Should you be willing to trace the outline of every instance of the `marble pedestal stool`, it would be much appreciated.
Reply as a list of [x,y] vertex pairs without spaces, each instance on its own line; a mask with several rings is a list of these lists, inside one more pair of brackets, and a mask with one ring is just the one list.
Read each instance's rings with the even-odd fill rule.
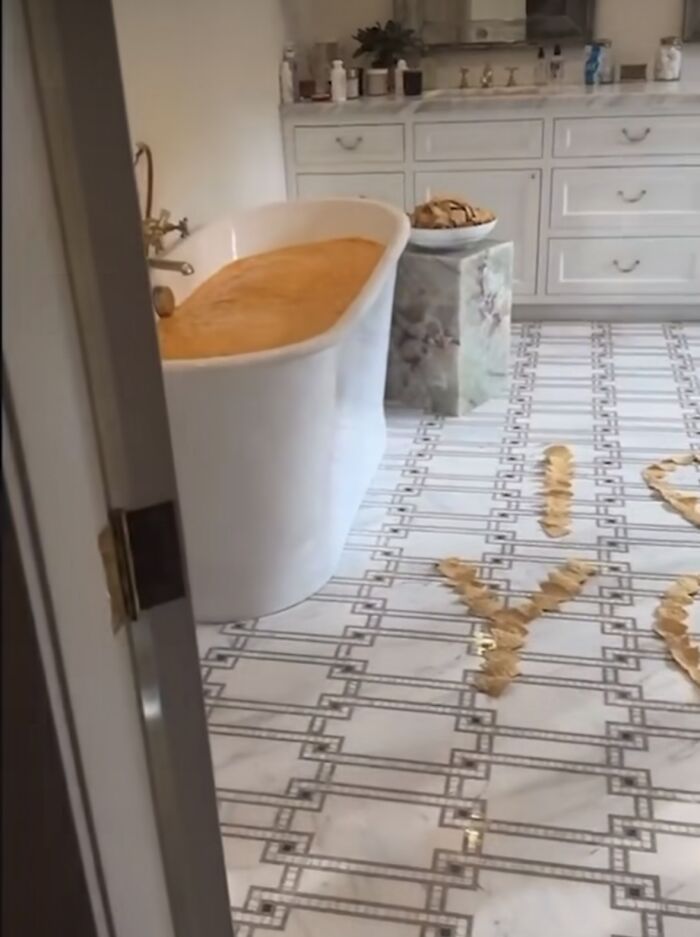
[[482,241],[455,251],[428,251],[409,245],[399,264],[391,334],[386,399],[446,416],[461,416],[492,397],[505,395],[508,383],[513,266],[513,246],[511,242]]

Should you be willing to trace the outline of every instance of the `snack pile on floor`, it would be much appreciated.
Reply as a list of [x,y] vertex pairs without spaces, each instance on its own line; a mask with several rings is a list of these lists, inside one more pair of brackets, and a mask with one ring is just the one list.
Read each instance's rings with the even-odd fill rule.
[[693,452],[685,454],[667,457],[652,464],[642,473],[644,479],[648,486],[687,520],[700,527],[700,496],[695,492],[682,491],[671,486],[666,480],[667,476],[676,471],[679,466],[688,466],[694,463],[700,463],[700,453]]
[[544,484],[544,508],[541,523],[542,528],[549,537],[556,538],[567,536],[571,531],[571,506],[573,491],[573,455],[571,449],[564,445],[551,445],[545,451]]
[[489,623],[489,642],[481,642],[484,662],[476,683],[478,689],[492,696],[499,696],[520,672],[519,652],[524,647],[528,634],[529,625],[547,611],[555,611],[579,594],[588,580],[596,574],[596,565],[582,560],[572,560],[550,574],[528,600],[516,607],[507,607],[490,587],[478,579],[476,566],[456,557],[438,563],[438,568],[460,595],[471,613],[485,618]]
[[688,628],[689,608],[700,595],[700,574],[681,577],[667,589],[655,614],[655,631],[665,642],[671,656],[678,666],[686,672],[692,681],[700,686],[700,643],[692,640]]
[[[452,557],[437,563],[438,569],[460,596],[470,613],[488,621],[488,631],[478,638],[479,652],[484,662],[475,682],[477,689],[491,696],[500,696],[520,672],[520,653],[525,645],[531,624],[545,612],[554,611],[579,595],[589,579],[597,574],[597,565],[584,560],[571,560],[551,573],[527,601],[517,606],[508,607],[488,584],[478,579],[478,566],[466,560]],[[692,639],[688,628],[689,608],[700,595],[700,574],[682,576],[667,589],[655,614],[655,631],[664,640],[672,658],[694,683],[700,685],[700,643]],[[573,496],[573,453],[567,445],[554,444],[544,450],[544,503],[540,524],[547,535],[555,539],[571,534],[571,508]],[[672,488],[665,478],[680,466],[688,466],[700,461],[700,454],[693,452],[662,459],[649,466],[642,474],[647,485],[690,522],[700,526],[700,497],[695,493]]]

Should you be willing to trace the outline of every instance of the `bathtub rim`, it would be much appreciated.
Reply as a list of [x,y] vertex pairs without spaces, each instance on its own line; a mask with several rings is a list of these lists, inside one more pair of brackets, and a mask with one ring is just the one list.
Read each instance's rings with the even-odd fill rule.
[[[409,241],[411,225],[408,216],[393,206],[377,200],[362,199],[360,204],[377,207],[394,217],[397,223],[396,235],[386,244],[384,253],[359,293],[335,323],[321,334],[293,344],[236,355],[188,359],[160,359],[165,374],[174,375],[197,370],[247,367],[297,358],[307,357],[339,344],[343,335],[366,309],[370,307],[379,296],[389,269],[397,264]],[[290,206],[291,202],[286,201],[266,204],[231,217],[218,219],[214,224],[230,221],[232,230],[248,216],[255,215],[261,208],[268,210]],[[358,199],[327,198],[304,201],[304,205],[352,206],[357,207]],[[186,242],[177,245],[174,250],[186,250]],[[327,237],[316,242],[310,241],[305,243],[322,243]],[[172,256],[173,250],[164,256]]]

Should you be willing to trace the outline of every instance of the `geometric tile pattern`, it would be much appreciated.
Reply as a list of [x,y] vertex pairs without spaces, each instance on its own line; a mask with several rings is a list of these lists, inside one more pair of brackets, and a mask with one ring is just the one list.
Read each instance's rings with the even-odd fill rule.
[[[700,696],[652,633],[653,609],[674,576],[700,572],[699,531],[651,495],[639,473],[660,456],[700,448],[700,325],[526,324],[515,327],[510,399],[487,403],[464,419],[446,420],[399,410],[389,412],[389,448],[355,523],[337,575],[320,593],[295,608],[268,618],[197,629],[231,902],[238,937],[690,937],[700,934]],[[480,577],[514,603],[523,601],[551,569],[574,557],[589,558],[602,566],[577,599],[535,621],[522,656],[522,674],[498,700],[475,692],[481,619],[471,617],[434,569],[435,560],[456,554],[480,564]],[[539,527],[541,449],[555,440],[570,444],[576,459],[571,537],[552,542]],[[698,465],[678,469],[677,480],[684,489],[699,484]],[[696,604],[690,631],[700,632],[700,610]]]

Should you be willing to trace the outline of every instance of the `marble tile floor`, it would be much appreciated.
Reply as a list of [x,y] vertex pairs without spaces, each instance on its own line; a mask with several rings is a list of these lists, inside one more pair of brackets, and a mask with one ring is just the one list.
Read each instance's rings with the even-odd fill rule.
[[[198,634],[232,910],[237,937],[656,937],[700,936],[700,692],[670,662],[650,626],[659,595],[675,576],[700,570],[700,531],[651,497],[639,474],[644,466],[663,455],[700,448],[700,325],[527,324],[515,328],[510,399],[489,402],[462,420],[443,420],[399,410],[390,412],[387,455],[364,502],[336,576],[318,595],[290,610],[263,620],[200,627]],[[592,558],[603,570],[569,606],[534,623],[523,658],[523,674],[499,700],[478,694],[472,682],[480,664],[474,641],[482,626],[441,582],[433,562],[450,554],[472,558],[492,585],[520,601],[555,566],[574,556]],[[572,536],[559,542],[546,539],[538,524],[538,459],[546,443],[568,441],[577,457]],[[683,488],[698,484],[697,465],[677,472]],[[695,603],[691,630],[700,634],[700,603]]]

